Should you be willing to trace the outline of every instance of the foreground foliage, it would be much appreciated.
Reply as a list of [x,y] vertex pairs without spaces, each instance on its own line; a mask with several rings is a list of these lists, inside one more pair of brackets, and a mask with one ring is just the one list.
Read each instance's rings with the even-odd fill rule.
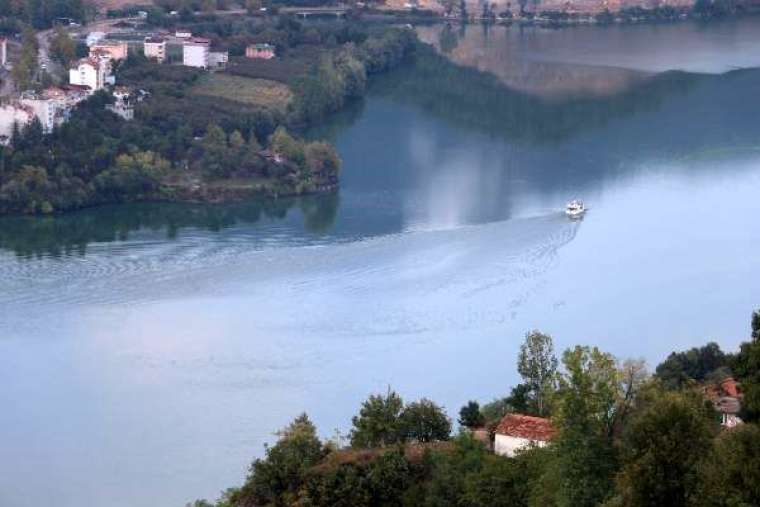
[[[557,368],[551,337],[537,332],[528,333],[517,364],[526,379],[551,375],[554,385],[546,407],[558,433],[547,447],[528,447],[511,458],[494,455],[472,430],[488,424],[487,409],[470,400],[460,412],[461,434],[450,440],[451,425],[442,408],[427,399],[407,404],[392,390],[368,397],[352,421],[351,446],[342,448],[339,441],[320,442],[313,424],[303,414],[282,432],[276,445],[266,449],[265,457],[254,462],[244,487],[226,491],[216,507],[236,507],[260,505],[325,506],[448,506],[475,507],[498,506],[552,507],[572,506],[637,507],[658,506],[693,507],[705,506],[738,507],[760,505],[760,426],[751,423],[722,431],[717,413],[700,388],[695,388],[692,380],[682,378],[684,371],[709,379],[710,368],[722,368],[725,362],[741,366],[739,380],[751,386],[760,371],[754,357],[760,320],[753,315],[753,337],[736,356],[723,353],[716,344],[671,355],[657,370],[657,376],[648,376],[641,360],[618,361],[611,355],[592,347],[576,346],[562,353],[562,369]],[[684,367],[673,377],[659,378],[673,372],[673,363]],[[524,381],[528,393],[538,384]],[[506,402],[499,405],[510,411],[513,406]],[[534,404],[536,393],[526,396]],[[675,387],[668,378],[680,379]]]

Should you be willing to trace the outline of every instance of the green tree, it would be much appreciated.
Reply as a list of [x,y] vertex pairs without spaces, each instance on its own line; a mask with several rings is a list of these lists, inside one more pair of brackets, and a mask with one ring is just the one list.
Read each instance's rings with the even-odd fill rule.
[[760,427],[754,424],[745,424],[721,433],[715,441],[714,449],[703,462],[695,504],[712,507],[735,507],[760,505]]
[[274,152],[287,160],[297,165],[303,165],[305,157],[303,143],[299,141],[290,135],[283,126],[277,128],[270,138],[270,149]]
[[212,177],[224,177],[228,175],[230,171],[230,154],[228,148],[226,135],[223,129],[217,125],[212,123],[207,128],[206,132],[201,141],[201,145],[203,149],[203,154],[201,160],[201,164],[205,173]]
[[245,141],[240,131],[236,130],[229,136],[229,147],[233,149],[238,150],[245,146]]
[[342,163],[336,151],[330,144],[323,142],[312,142],[307,144],[304,150],[305,165],[308,171],[310,176],[314,178],[318,184],[327,184],[337,181],[337,177]]
[[665,361],[656,367],[655,374],[667,388],[678,389],[691,381],[703,382],[713,371],[728,365],[728,358],[717,343],[711,342],[704,346],[693,348],[683,352],[672,352]]
[[38,46],[35,33],[32,29],[28,28],[23,31],[21,56],[15,64],[11,72],[11,76],[15,83],[17,90],[25,90],[31,87],[38,68]]
[[529,390],[529,397],[535,413],[539,415],[546,415],[548,411],[548,400],[555,389],[557,368],[558,362],[554,354],[552,337],[535,330],[526,334],[525,341],[521,346],[517,364],[517,369]]
[[666,505],[675,507],[691,505],[697,499],[695,495],[700,482],[698,474],[700,463],[709,453],[717,428],[712,408],[705,405],[700,395],[692,392],[662,392],[654,389],[650,399],[642,402],[643,407],[635,415],[624,433],[621,445],[622,470],[617,479],[618,491],[623,505],[631,507],[641,507]]
[[50,50],[52,58],[67,67],[76,57],[76,44],[66,31],[62,26],[58,26],[55,30],[50,42]]
[[403,429],[404,439],[423,443],[428,442],[448,440],[451,432],[451,422],[442,407],[439,406],[430,400],[423,398],[419,401],[410,403],[402,411],[400,417],[400,422]]
[[481,412],[479,403],[477,401],[471,400],[460,409],[458,422],[462,426],[468,428],[478,428],[485,425],[485,418]]
[[733,366],[742,388],[743,393],[742,404],[742,417],[746,420],[755,422],[760,420],[760,340],[755,339],[749,342],[742,343],[740,350],[733,361]]
[[611,437],[619,396],[619,375],[614,357],[595,348],[577,346],[564,352],[562,361],[566,371],[561,377],[557,394],[554,421],[560,431],[554,443],[556,462],[547,472],[555,475],[554,481],[557,485],[556,502],[559,507],[592,506],[600,503],[611,495],[613,483],[612,479],[616,468],[616,455]]
[[509,396],[502,398],[498,398],[484,405],[481,410],[486,422],[494,422],[499,420],[505,415],[512,412],[523,413],[530,413],[532,409],[529,397],[529,388],[524,384],[519,384],[512,388]]
[[758,311],[754,311],[752,315],[751,326],[752,331],[751,336],[753,340],[760,340],[760,310],[756,310]]
[[251,466],[250,473],[245,484],[241,489],[236,500],[238,505],[266,505],[270,504],[281,505],[291,504],[297,497],[297,493],[304,482],[308,471],[324,457],[324,449],[316,434],[316,428],[305,413],[295,419],[290,425],[278,433],[279,438],[276,444],[265,449],[265,458],[256,460]]
[[139,152],[132,154],[123,154],[118,156],[111,167],[97,176],[95,180],[95,185],[99,192],[116,200],[122,200],[148,194],[155,191],[159,188],[161,179],[169,169],[169,163],[156,153],[150,152]]
[[382,447],[403,441],[404,433],[400,418],[403,408],[403,401],[400,396],[389,388],[385,395],[372,395],[363,403],[358,415],[352,418],[353,428],[350,435],[351,446],[360,448]]

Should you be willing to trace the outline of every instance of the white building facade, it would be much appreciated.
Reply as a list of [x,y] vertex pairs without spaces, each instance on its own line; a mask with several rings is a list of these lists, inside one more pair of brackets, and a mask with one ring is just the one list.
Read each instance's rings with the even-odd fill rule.
[[183,45],[183,65],[193,67],[207,69],[209,65],[210,41],[207,39],[196,38],[186,41]]
[[55,87],[51,87],[40,93],[24,92],[15,100],[0,107],[0,144],[7,144],[11,139],[13,133],[14,125],[19,129],[23,129],[35,118],[39,120],[44,133],[49,133],[56,127],[68,120],[71,111],[76,105],[87,97],[87,93],[78,89],[66,89]]
[[8,145],[11,141],[15,124],[20,129],[27,125],[33,119],[33,114],[31,110],[18,103],[8,103],[0,106],[0,145]]
[[145,37],[144,42],[143,50],[146,58],[153,59],[160,63],[166,62],[166,40],[160,37]]
[[105,57],[97,58],[85,58],[78,61],[75,67],[71,68],[69,72],[69,83],[73,85],[89,87],[91,92],[102,89],[107,84],[113,84],[113,77],[111,74],[111,63],[109,58]]

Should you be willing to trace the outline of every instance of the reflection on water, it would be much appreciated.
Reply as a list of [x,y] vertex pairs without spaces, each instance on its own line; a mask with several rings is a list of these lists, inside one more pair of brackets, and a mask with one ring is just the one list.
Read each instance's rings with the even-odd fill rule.
[[546,98],[579,95],[594,95],[601,96],[622,93],[635,87],[654,73],[677,70],[699,73],[720,73],[735,69],[760,66],[760,40],[758,36],[758,19],[744,18],[706,25],[698,22],[598,27],[572,27],[561,29],[512,26],[487,26],[454,27],[443,25],[421,26],[417,30],[421,39],[435,46],[455,62],[494,74],[510,88]]
[[[319,235],[330,230],[334,222],[339,204],[339,193],[332,193],[323,195],[289,199],[257,199],[244,203],[221,206],[217,205],[194,205],[163,203],[155,203],[99,207],[57,217],[44,218],[26,217],[10,217],[0,218],[0,249],[10,250],[20,257],[32,257],[72,255],[86,255],[88,243],[126,242],[135,232],[141,232],[136,239],[142,242],[172,240],[177,238],[181,230],[189,228],[217,232],[238,226],[253,225],[263,221],[261,233],[246,240],[255,242],[265,242],[277,234],[276,228],[300,228],[292,216],[296,212],[301,220],[303,230],[314,235],[310,241],[318,241]],[[287,235],[294,242],[307,242],[308,238],[303,238]]]
[[[341,190],[336,194],[223,206],[147,204],[100,208],[55,218],[7,218],[0,220],[0,445],[0,506],[179,505],[241,481],[249,462],[290,418],[306,409],[324,434],[345,425],[366,393],[392,385],[407,398],[432,397],[453,412],[467,399],[497,396],[516,381],[512,366],[524,330],[538,327],[555,335],[558,350],[577,343],[595,344],[622,357],[643,356],[653,364],[671,351],[717,338],[728,349],[746,337],[747,316],[760,297],[757,285],[760,201],[760,71],[750,69],[714,75],[659,71],[669,54],[642,51],[654,41],[679,40],[684,63],[709,69],[757,58],[743,22],[704,30],[688,24],[638,31],[642,27],[521,32],[499,28],[442,36],[444,51],[463,64],[474,53],[499,77],[422,50],[414,67],[378,79],[369,96],[308,135],[335,140],[344,162]],[[580,196],[591,208],[582,222],[569,221],[561,212],[566,200]],[[631,46],[626,72],[595,66],[591,60],[616,58]],[[571,87],[527,86],[548,77],[553,66],[558,83],[575,67]],[[727,58],[715,58],[709,47],[730,48]],[[533,77],[519,69],[541,68]]]

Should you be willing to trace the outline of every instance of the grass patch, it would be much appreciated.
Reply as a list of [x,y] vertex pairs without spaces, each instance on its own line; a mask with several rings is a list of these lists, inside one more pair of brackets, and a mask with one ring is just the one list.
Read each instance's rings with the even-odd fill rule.
[[259,78],[277,81],[287,84],[293,80],[307,73],[325,51],[324,49],[311,46],[300,46],[296,48],[291,48],[286,55],[279,55],[275,58],[270,60],[258,59],[251,59],[244,57],[231,57],[225,73],[252,78]]
[[202,77],[191,89],[191,94],[226,99],[250,105],[284,110],[292,97],[292,93],[287,85],[271,80],[250,78],[222,73],[213,73]]

